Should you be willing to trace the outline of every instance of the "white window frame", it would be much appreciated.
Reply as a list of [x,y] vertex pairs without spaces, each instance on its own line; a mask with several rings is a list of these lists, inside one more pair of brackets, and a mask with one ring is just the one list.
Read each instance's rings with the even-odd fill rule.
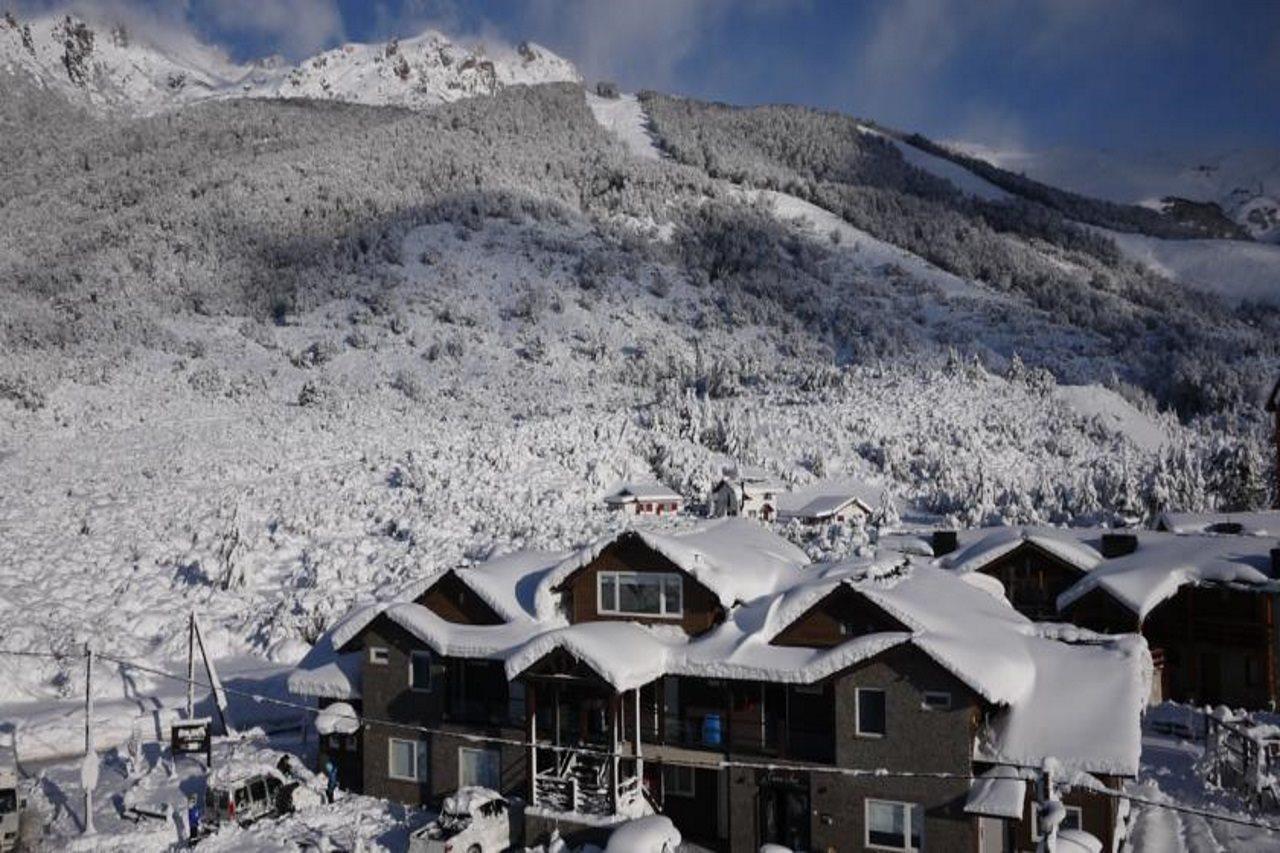
[[[932,690],[927,690],[923,692],[922,704],[922,709],[930,712],[945,711],[952,710],[952,695],[950,691]],[[929,702],[930,697],[940,698],[945,701],[939,704],[934,705]]]
[[[420,783],[428,781],[426,773],[430,768],[422,766],[424,755],[429,765],[429,752],[428,741],[414,739],[388,738],[388,759],[387,770],[388,778],[393,780]],[[410,744],[413,748],[413,776],[408,776],[397,775],[394,770],[394,748],[395,744]]]
[[[888,711],[887,692],[881,688],[855,688],[855,734],[861,738],[883,738],[887,735],[888,723]],[[869,732],[863,730],[861,716],[861,696],[863,692],[872,693],[879,693],[884,699],[883,703],[884,709],[884,732]]]
[[470,747],[464,746],[458,748],[458,778],[460,787],[468,785],[475,786],[482,784],[479,780],[472,780],[468,781],[463,779],[463,770],[465,766],[463,755],[467,753],[474,753],[491,754],[497,757],[497,784],[493,786],[486,786],[497,790],[501,787],[502,771],[502,754],[500,749],[485,747]]
[[[1059,830],[1069,828],[1069,817],[1074,814],[1076,823],[1075,828],[1083,829],[1083,807],[1063,804],[1066,815],[1059,826]],[[1034,843],[1041,840],[1042,835],[1039,823],[1039,810],[1033,801],[1030,805],[1031,819],[1031,838]]]
[[[597,573],[597,612],[603,615],[610,615],[643,618],[666,619],[681,619],[684,614],[683,606],[685,595],[683,576],[676,572],[603,571],[602,571]],[[659,612],[655,613],[625,611],[616,606],[620,600],[620,587],[623,580],[638,577],[657,578],[659,589]],[[674,578],[680,585],[680,607],[678,611],[667,611],[666,581]],[[603,594],[605,577],[612,579],[614,586],[614,607],[606,607]]]
[[[898,851],[905,853],[921,850],[924,845],[924,835],[923,814],[921,818],[921,832],[920,847],[911,846],[911,835],[914,812],[923,808],[919,804],[903,801],[897,801],[867,797],[864,801],[864,847],[868,849]],[[904,846],[889,846],[873,843],[870,838],[871,832],[871,826],[870,813],[872,804],[884,805],[904,808],[906,812],[904,823],[905,836],[903,840]]]
[[[696,796],[696,769],[687,765],[670,764],[663,767],[663,797],[692,798]],[[688,771],[688,787],[670,784],[669,771],[676,771],[677,776],[680,770]]]
[[389,648],[382,646],[370,646],[368,649],[368,659],[371,664],[380,665],[388,665],[390,658],[390,653]]
[[[431,672],[432,662],[432,652],[425,650],[415,650],[410,652],[408,659],[408,668],[407,672],[409,689],[414,692],[423,693],[428,693],[432,692],[434,679]],[[427,684],[425,687],[419,686],[415,686],[413,679],[414,665],[415,660],[424,656],[427,658]]]

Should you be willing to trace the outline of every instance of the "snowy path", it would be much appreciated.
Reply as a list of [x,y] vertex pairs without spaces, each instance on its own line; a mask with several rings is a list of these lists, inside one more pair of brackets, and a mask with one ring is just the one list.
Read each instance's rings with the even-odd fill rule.
[[[1162,808],[1135,804],[1128,849],[1135,853],[1213,853],[1248,850],[1260,853],[1280,853],[1280,836],[1263,829],[1243,826]],[[1129,793],[1158,802],[1172,802],[1249,819],[1253,818],[1232,793],[1207,788],[1196,767],[1202,751],[1201,745],[1169,737],[1149,734],[1143,738],[1143,766],[1140,780],[1128,786]],[[1264,815],[1263,819],[1276,823],[1274,816]]]
[[624,94],[616,98],[604,98],[589,92],[586,97],[588,105],[599,124],[617,136],[633,154],[640,158],[653,160],[662,159],[663,155],[648,127],[648,119],[635,94]]

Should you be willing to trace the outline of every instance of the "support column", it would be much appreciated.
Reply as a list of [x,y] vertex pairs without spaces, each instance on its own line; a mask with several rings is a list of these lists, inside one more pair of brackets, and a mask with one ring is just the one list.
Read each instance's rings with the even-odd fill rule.
[[612,712],[611,753],[610,761],[611,765],[610,780],[613,812],[617,813],[619,804],[620,742],[621,711],[622,705],[619,694],[614,694],[609,701]]
[[527,688],[528,694],[528,701],[527,708],[530,749],[529,761],[530,793],[530,805],[537,807],[537,782],[538,770],[537,747],[537,692],[535,684],[530,683]]
[[641,687],[635,687],[634,694],[635,725],[634,732],[635,772],[638,779],[643,783],[643,773],[641,707]]

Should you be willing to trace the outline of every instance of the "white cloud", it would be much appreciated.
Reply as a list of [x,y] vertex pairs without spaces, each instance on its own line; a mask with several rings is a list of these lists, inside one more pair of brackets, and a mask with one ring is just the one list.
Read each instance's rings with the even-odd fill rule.
[[312,54],[341,40],[346,33],[336,0],[200,0],[198,10],[200,17],[222,33],[245,36],[261,40],[272,45],[273,50],[295,58]]

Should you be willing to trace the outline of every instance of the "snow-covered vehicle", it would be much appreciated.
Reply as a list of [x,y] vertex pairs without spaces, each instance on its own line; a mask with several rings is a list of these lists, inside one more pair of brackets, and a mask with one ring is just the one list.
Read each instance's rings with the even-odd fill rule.
[[214,832],[223,825],[233,823],[246,826],[264,818],[277,817],[307,806],[321,803],[323,798],[317,788],[317,779],[290,756],[262,750],[250,756],[234,758],[208,775],[201,819],[202,833]]
[[668,817],[661,815],[649,815],[626,822],[613,831],[609,838],[605,853],[675,853],[682,841],[682,836]]
[[22,813],[26,805],[26,800],[19,788],[19,782],[16,764],[13,753],[0,748],[0,853],[6,853],[16,849],[18,843]]
[[509,803],[501,795],[490,789],[473,786],[459,789],[455,794],[445,799],[439,817],[410,836],[409,853],[493,853],[508,849],[511,845]]

